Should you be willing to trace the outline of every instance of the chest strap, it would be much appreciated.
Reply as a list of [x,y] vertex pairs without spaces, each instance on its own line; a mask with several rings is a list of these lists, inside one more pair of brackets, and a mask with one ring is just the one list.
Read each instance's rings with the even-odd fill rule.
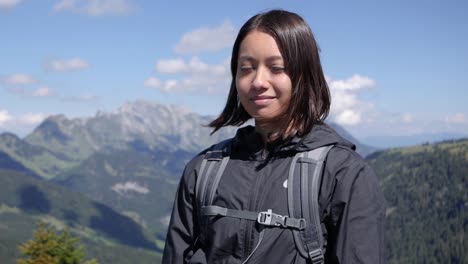
[[260,224],[268,226],[273,226],[287,228],[292,228],[300,230],[304,229],[306,225],[306,221],[302,218],[298,219],[280,215],[273,213],[271,209],[265,212],[255,212],[238,210],[232,209],[228,209],[223,207],[213,206],[203,206],[201,210],[202,216],[219,216],[230,217],[249,220],[258,222]]

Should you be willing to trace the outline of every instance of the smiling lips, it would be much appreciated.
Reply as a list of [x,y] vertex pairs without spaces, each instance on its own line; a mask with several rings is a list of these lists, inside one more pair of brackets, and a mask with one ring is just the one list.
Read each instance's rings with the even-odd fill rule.
[[266,105],[267,105],[276,97],[272,96],[254,96],[249,99],[252,101],[257,105],[263,106]]

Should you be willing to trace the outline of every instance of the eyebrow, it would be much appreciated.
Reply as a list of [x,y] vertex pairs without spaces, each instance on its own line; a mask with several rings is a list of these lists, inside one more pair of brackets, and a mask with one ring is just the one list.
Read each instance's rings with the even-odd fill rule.
[[[241,55],[243,56],[239,56],[238,61],[257,61],[254,57],[247,55]],[[283,57],[279,55],[275,55],[273,56],[267,57],[266,61],[269,62],[277,60],[283,60]]]

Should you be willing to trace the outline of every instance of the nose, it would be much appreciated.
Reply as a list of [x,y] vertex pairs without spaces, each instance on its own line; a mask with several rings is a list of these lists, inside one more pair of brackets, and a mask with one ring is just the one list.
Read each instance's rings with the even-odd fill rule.
[[258,89],[266,88],[268,83],[268,71],[263,67],[258,67],[255,73],[254,79],[252,81],[252,87]]

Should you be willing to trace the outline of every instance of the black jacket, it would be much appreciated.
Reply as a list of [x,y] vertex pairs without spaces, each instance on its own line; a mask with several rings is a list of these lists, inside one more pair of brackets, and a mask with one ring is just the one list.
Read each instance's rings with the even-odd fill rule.
[[[355,146],[337,135],[333,129],[325,125],[316,125],[310,133],[302,138],[294,138],[286,143],[264,146],[260,137],[251,126],[239,129],[232,143],[231,158],[220,181],[213,204],[226,208],[258,212],[271,209],[277,214],[288,215],[286,182],[291,161],[295,153],[309,150],[326,145],[335,144],[328,154],[320,189],[319,202],[325,246],[325,263],[384,263],[384,224],[385,212],[384,199],[376,176],[370,166],[353,150]],[[197,174],[206,149],[187,164],[178,189],[166,241],[162,263],[242,263],[256,246],[259,236],[260,228],[257,222],[227,217],[211,218],[203,244],[198,240],[199,232],[198,213],[195,209],[195,185]],[[262,241],[247,263],[308,263],[296,249],[291,229],[267,228]]]

